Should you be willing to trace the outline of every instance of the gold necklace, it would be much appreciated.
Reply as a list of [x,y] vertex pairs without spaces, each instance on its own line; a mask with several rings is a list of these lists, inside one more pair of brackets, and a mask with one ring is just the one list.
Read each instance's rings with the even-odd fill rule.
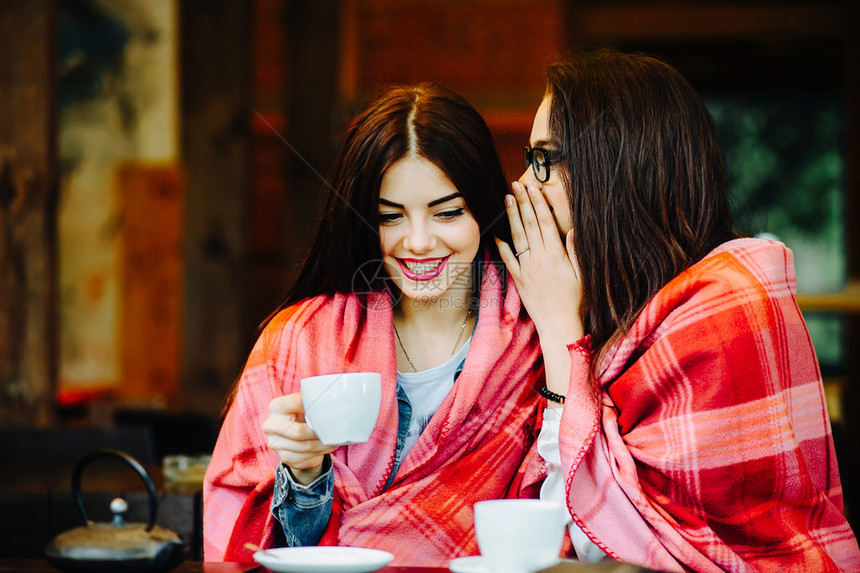
[[[469,309],[463,323],[460,328],[459,333],[451,353],[449,359],[453,357],[459,345],[466,327],[467,323],[471,316],[473,310]],[[405,348],[395,322],[393,322],[394,330],[399,344],[408,362],[415,372],[419,372],[418,371]]]

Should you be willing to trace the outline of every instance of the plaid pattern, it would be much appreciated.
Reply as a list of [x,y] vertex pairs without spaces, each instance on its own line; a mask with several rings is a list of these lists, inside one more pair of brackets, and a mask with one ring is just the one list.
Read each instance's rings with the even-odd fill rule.
[[490,266],[484,271],[478,324],[461,375],[411,451],[407,454],[389,490],[383,491],[394,461],[398,424],[395,351],[390,303],[386,295],[317,297],[285,309],[268,325],[251,355],[243,373],[236,398],[226,418],[204,483],[204,547],[206,560],[250,561],[250,552],[242,547],[247,541],[269,548],[276,525],[269,511],[277,456],[267,448],[261,425],[272,397],[297,391],[300,379],[309,375],[345,371],[377,371],[382,373],[383,399],[379,421],[369,442],[337,449],[334,455],[335,497],[329,527],[321,543],[380,548],[395,554],[394,564],[444,566],[450,558],[478,554],[473,528],[472,505],[479,500],[519,495],[512,483],[520,483],[519,468],[534,439],[533,425],[540,398],[536,391],[543,377],[538,339],[531,321],[521,317],[521,303],[512,285],[504,292],[498,268]]
[[842,513],[842,493],[819,369],[809,335],[795,301],[795,279],[791,252],[780,244],[754,239],[729,241],[669,283],[647,304],[628,334],[614,343],[600,361],[597,397],[589,388],[587,338],[570,348],[574,366],[562,420],[560,442],[570,512],[582,529],[614,558],[661,571],[860,571],[860,552],[855,538]]

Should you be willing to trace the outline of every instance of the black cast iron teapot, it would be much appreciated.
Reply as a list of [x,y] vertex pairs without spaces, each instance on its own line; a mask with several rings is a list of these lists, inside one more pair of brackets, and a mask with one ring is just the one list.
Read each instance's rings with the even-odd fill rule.
[[[185,544],[176,533],[156,525],[158,497],[152,480],[140,463],[128,454],[119,450],[102,449],[85,456],[75,467],[72,478],[72,491],[83,518],[84,525],[62,533],[53,539],[46,548],[45,555],[48,562],[62,571],[77,572],[123,571],[136,572],[161,572],[171,570],[183,560]],[[80,490],[81,476],[85,467],[92,461],[106,457],[119,458],[138,473],[147,487],[149,503],[149,523],[125,523],[122,516],[127,508],[126,502],[118,497],[111,502],[111,510],[114,514],[113,523],[96,523],[88,521]]]

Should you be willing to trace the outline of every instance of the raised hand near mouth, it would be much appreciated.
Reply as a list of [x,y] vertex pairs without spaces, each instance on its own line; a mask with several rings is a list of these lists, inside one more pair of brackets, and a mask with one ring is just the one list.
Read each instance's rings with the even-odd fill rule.
[[581,338],[584,332],[580,311],[582,288],[577,261],[573,250],[572,231],[568,232],[563,245],[555,219],[543,195],[537,187],[513,182],[513,195],[506,196],[507,213],[511,228],[513,247],[497,239],[500,254],[528,312],[534,322],[540,338],[545,361],[549,389],[562,395],[566,394],[570,362],[567,347]]

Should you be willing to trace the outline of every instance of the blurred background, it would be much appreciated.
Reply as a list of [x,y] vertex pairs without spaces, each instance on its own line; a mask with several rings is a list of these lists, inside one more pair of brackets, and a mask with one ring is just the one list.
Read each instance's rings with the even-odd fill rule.
[[810,327],[823,372],[846,485],[853,495],[858,433],[860,270],[860,190],[858,132],[860,58],[856,1],[617,0],[0,0],[0,429],[11,433],[50,429],[146,427],[152,434],[156,456],[211,450],[223,400],[255,340],[257,325],[282,301],[313,234],[321,188],[346,123],[383,85],[436,81],[460,92],[486,116],[510,180],[522,173],[521,146],[527,143],[534,113],[543,95],[545,65],[576,46],[602,46],[652,53],[678,68],[704,97],[718,125],[726,154],[735,217],[746,233],[777,237],[795,251],[800,306]]

